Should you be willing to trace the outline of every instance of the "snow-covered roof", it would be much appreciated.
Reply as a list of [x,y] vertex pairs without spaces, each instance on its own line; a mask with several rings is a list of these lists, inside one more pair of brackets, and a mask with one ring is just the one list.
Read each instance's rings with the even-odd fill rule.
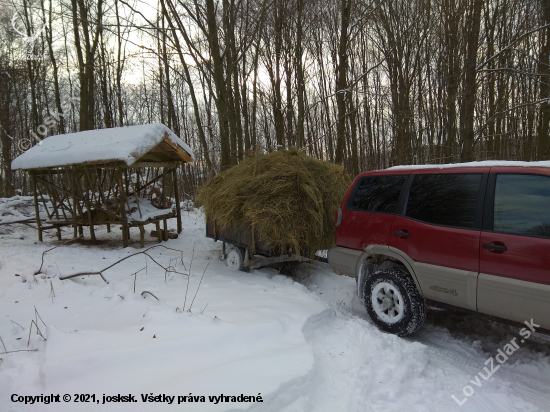
[[550,167],[550,161],[538,161],[534,162],[518,161],[489,160],[488,160],[486,161],[481,161],[460,163],[444,164],[411,165],[395,166],[388,169],[387,170],[430,169],[441,169],[463,167]]
[[164,124],[151,124],[86,131],[68,134],[51,136],[45,139],[15,159],[12,163],[12,170],[25,169],[23,170],[83,164],[92,164],[118,162],[124,162],[130,166],[151,151],[165,155],[170,160],[183,160],[189,162],[194,161],[194,154],[187,144],[183,141]]

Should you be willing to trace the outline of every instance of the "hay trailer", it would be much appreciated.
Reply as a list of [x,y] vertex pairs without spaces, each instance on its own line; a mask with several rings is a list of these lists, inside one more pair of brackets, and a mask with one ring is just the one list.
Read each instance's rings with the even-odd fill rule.
[[[251,224],[242,227],[238,229],[226,228],[222,228],[211,218],[206,216],[206,237],[214,240],[223,242],[223,257],[229,267],[247,272],[252,269],[288,262],[312,262],[315,260],[292,254],[284,254],[273,248],[271,244],[260,239]],[[316,257],[316,260],[325,261],[324,259]]]
[[[155,224],[158,241],[168,240],[167,220],[176,216],[178,234],[182,227],[177,171],[185,163],[192,163],[194,158],[191,149],[168,128],[162,124],[141,125],[88,131],[48,137],[17,158],[12,163],[12,170],[25,170],[30,174],[31,188],[34,198],[38,237],[41,242],[43,231],[51,229],[57,230],[57,236],[61,240],[61,227],[72,226],[74,239],[83,234],[83,226],[88,226],[92,242],[96,241],[94,226],[106,225],[109,232],[112,224],[121,224],[123,248],[129,245],[130,227],[138,227],[140,231],[140,246],[144,246],[145,224]],[[40,206],[47,215],[46,220],[40,215]],[[164,225],[163,230],[159,229],[161,221]]]

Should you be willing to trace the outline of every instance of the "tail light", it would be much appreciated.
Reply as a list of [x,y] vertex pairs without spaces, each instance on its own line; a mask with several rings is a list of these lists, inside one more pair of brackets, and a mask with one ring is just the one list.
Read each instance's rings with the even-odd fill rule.
[[343,214],[343,212],[341,208],[338,208],[338,210],[336,216],[336,227],[340,226],[342,220]]

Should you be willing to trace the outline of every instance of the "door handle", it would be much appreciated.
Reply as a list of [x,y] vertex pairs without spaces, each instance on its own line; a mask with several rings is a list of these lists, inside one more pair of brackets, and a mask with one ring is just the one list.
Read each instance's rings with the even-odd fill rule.
[[394,235],[402,239],[404,239],[410,237],[410,233],[406,230],[402,229],[400,230],[398,230],[394,231]]
[[507,251],[507,247],[505,245],[490,243],[484,243],[483,246],[484,249],[498,253],[498,252],[502,252],[500,253]]

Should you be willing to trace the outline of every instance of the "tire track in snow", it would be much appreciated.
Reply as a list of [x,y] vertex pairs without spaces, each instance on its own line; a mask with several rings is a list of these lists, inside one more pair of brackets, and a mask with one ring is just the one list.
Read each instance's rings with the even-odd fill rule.
[[[407,351],[406,346],[421,344],[424,349],[413,348],[419,357],[426,356],[429,362],[417,377],[423,383],[439,391],[434,398],[434,405],[424,403],[421,410],[439,410],[443,405],[450,410],[473,411],[514,411],[519,410],[550,411],[550,370],[548,357],[538,372],[534,366],[536,357],[544,358],[546,354],[529,353],[530,349],[522,346],[521,351],[528,354],[514,358],[515,354],[486,382],[481,379],[482,386],[478,388],[469,382],[485,367],[484,362],[491,356],[495,356],[497,351],[482,351],[474,348],[474,339],[469,340],[468,333],[463,339],[453,338],[446,329],[428,324],[417,334],[405,339],[400,339],[378,331],[366,316],[358,317],[354,281],[317,268],[313,268],[313,275],[309,267],[309,276],[302,277],[302,283],[333,309],[330,313],[326,311],[303,327],[306,338],[312,345],[315,355],[315,370],[325,376],[316,380],[316,385],[307,396],[302,393],[301,397],[306,399],[300,411],[348,411],[361,410],[358,406],[370,407],[359,399],[365,395],[360,376],[362,372],[368,372],[368,367],[350,366],[346,371],[332,359],[331,344],[336,348],[328,335],[337,336],[339,341],[348,350],[346,355],[352,363],[371,362],[362,341],[369,340],[390,341],[398,349]],[[462,408],[450,398],[453,394],[459,399],[463,399],[462,390],[465,385],[474,386],[475,393]],[[356,385],[355,393],[360,395],[354,399],[354,390],[335,390],[331,383],[335,381],[345,382],[345,386]],[[326,409],[326,401],[332,397],[339,400],[339,404]],[[534,375],[520,370],[524,365],[534,370]],[[498,347],[502,347],[510,341],[505,338]],[[399,339],[402,345],[392,342],[392,338]],[[345,324],[354,324],[353,332]],[[416,405],[408,403],[408,407],[414,410]],[[316,405],[316,403],[324,398],[325,402]],[[411,387],[416,385],[412,376]],[[343,336],[347,333],[356,336]],[[441,370],[444,376],[438,376]]]

